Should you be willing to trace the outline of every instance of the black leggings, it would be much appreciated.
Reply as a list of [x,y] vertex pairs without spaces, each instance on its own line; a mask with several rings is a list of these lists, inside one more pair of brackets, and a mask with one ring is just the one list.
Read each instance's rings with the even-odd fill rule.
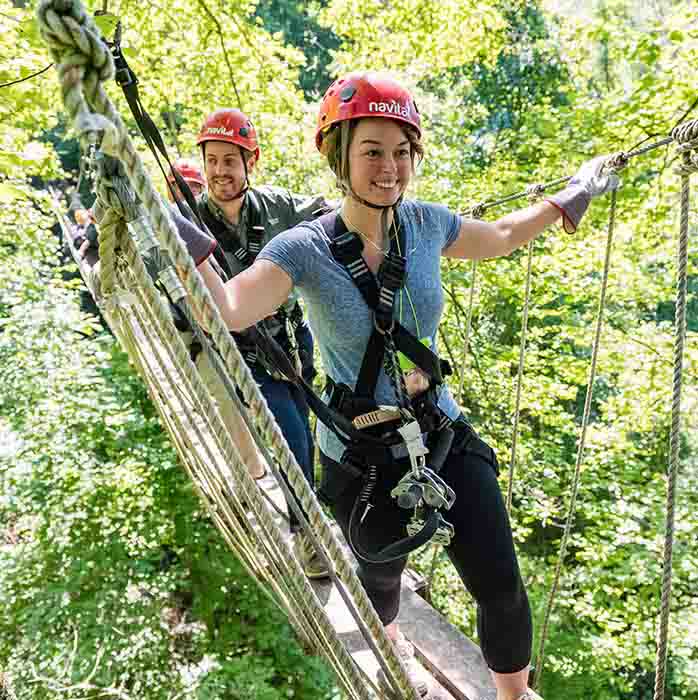
[[[477,602],[478,633],[483,654],[489,668],[498,673],[514,673],[527,667],[531,657],[532,627],[529,603],[519,570],[508,518],[497,480],[496,459],[463,421],[455,423],[456,439],[440,473],[456,494],[455,505],[443,515],[454,527],[455,535],[447,551],[464,584]],[[357,546],[361,549],[375,551],[405,536],[405,526],[413,512],[399,508],[389,492],[405,472],[406,464],[401,462],[381,468],[371,501],[372,505],[359,530]],[[398,615],[401,579],[407,560],[402,558],[386,564],[369,564],[360,560],[358,574],[383,624],[390,624]],[[321,454],[323,469],[320,497],[329,505],[346,538],[351,511],[363,482],[362,477],[348,472],[343,466]],[[473,450],[475,440],[479,441],[479,449]],[[488,460],[483,454],[490,453]]]

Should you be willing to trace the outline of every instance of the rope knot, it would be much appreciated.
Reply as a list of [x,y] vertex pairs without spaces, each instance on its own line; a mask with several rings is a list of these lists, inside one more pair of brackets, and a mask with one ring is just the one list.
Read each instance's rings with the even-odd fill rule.
[[[37,13],[40,32],[59,63],[73,55],[70,62],[85,66],[87,72],[95,70],[101,82],[111,79],[114,74],[114,66],[112,56],[91,16],[86,13],[82,3],[77,0],[42,0],[38,6]],[[80,60],[76,53],[88,57],[87,61]]]
[[688,150],[695,149],[698,145],[696,142],[698,139],[698,119],[694,119],[686,122],[675,127],[672,130],[670,135],[677,144],[681,150]]
[[545,192],[546,188],[543,183],[534,183],[527,186],[525,192],[527,199],[532,203],[538,200]]
[[485,212],[486,208],[486,203],[487,202],[483,201],[476,204],[472,207],[468,213],[469,217],[476,219],[481,219]]
[[629,157],[627,153],[623,151],[619,151],[619,152],[609,155],[604,164],[604,170],[608,170],[613,172],[617,172],[625,168],[629,162]]
[[[676,165],[675,169],[678,174],[687,176],[698,171],[698,151],[691,149],[686,149],[683,153],[683,159]],[[698,147],[698,139],[695,143],[694,147]]]
[[676,167],[676,172],[683,176],[687,176],[698,171],[698,119],[694,119],[677,126],[671,131],[671,136],[677,144],[677,149],[682,155],[681,161]]

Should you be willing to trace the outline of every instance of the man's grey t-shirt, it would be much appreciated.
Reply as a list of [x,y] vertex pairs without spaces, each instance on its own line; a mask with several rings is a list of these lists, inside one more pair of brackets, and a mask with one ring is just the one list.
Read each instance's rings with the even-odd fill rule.
[[[328,204],[322,196],[314,196],[308,197],[294,194],[284,188],[269,186],[262,186],[250,189],[259,204],[261,223],[264,227],[263,246],[280,233],[294,227],[302,222],[313,220],[328,210]],[[247,249],[250,218],[249,195],[244,199],[238,223],[234,224],[227,219],[219,206],[204,193],[199,200],[199,206],[205,206],[224,226],[223,232],[215,234],[233,276],[247,268],[234,254],[234,249],[226,239],[226,232],[230,233],[232,241],[236,239],[242,246]],[[268,330],[274,335],[280,330],[279,324],[271,319],[267,323]],[[292,293],[284,306],[290,312],[297,300],[297,296]]]
[[[313,334],[319,347],[326,373],[337,383],[344,383],[354,389],[373,326],[372,314],[345,267],[336,262],[329,247],[329,239],[318,222],[308,222],[281,234],[265,246],[257,259],[271,261],[285,271],[304,300]],[[440,269],[441,252],[457,239],[461,219],[443,206],[407,200],[399,208],[407,265],[406,284],[395,301],[396,317],[406,329],[421,338],[430,338],[432,350],[437,351],[436,335],[444,301]],[[330,458],[339,461],[344,448],[334,434],[320,423],[318,431],[319,448]],[[382,368],[374,395],[378,404],[396,405],[394,389]],[[447,388],[442,385],[438,405],[454,420],[459,414],[459,409]]]

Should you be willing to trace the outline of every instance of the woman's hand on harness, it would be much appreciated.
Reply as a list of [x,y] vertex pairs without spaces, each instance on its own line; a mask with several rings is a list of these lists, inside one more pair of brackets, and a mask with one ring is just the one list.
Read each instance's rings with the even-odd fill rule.
[[414,398],[429,389],[429,380],[426,374],[419,368],[416,367],[404,373],[405,385],[409,398]]

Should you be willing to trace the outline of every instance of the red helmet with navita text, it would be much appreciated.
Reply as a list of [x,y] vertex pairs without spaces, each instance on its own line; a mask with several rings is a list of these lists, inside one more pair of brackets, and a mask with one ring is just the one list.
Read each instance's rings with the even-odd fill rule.
[[[175,160],[172,166],[182,177],[187,183],[193,182],[205,186],[206,182],[201,170],[194,160],[184,158],[180,158]],[[167,179],[174,183],[174,177],[171,173]]]
[[254,126],[248,117],[239,109],[226,108],[214,111],[206,117],[197,138],[197,146],[209,141],[220,141],[235,144],[249,151],[254,152],[258,160],[260,156],[260,151]]
[[390,77],[372,72],[354,72],[334,81],[327,90],[321,102],[315,138],[317,148],[323,153],[323,138],[333,126],[343,121],[366,117],[385,117],[405,123],[415,129],[421,138],[420,115],[411,93]]

